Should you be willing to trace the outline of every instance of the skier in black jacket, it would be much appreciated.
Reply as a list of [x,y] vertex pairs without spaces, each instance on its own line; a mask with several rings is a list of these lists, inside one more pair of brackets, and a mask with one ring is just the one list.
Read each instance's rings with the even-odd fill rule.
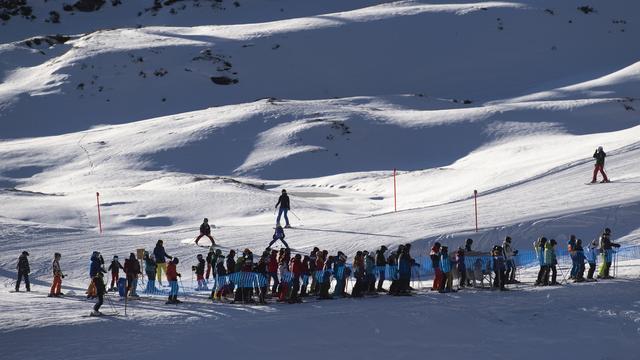
[[598,171],[602,174],[603,178],[602,183],[610,182],[604,170],[604,166],[606,154],[603,150],[603,146],[599,146],[594,153],[592,157],[596,159],[596,162],[591,183],[596,183],[597,179],[597,175]]
[[18,292],[23,277],[25,282],[27,292],[30,292],[30,283],[29,278],[30,268],[29,263],[27,258],[30,254],[26,251],[23,251],[19,257],[17,265],[17,270],[18,276],[15,288],[15,291]]
[[282,194],[279,198],[275,206],[277,209],[279,204],[280,206],[277,218],[276,223],[280,223],[280,220],[283,213],[284,215],[285,221],[286,223],[285,228],[291,228],[290,223],[287,214],[290,209],[290,201],[285,189],[283,189]]
[[385,280],[385,276],[386,260],[385,253],[387,250],[386,246],[382,245],[380,249],[376,251],[376,261],[375,259],[376,270],[378,273],[378,280],[376,290],[378,292],[387,292],[382,286]]
[[195,240],[196,245],[198,245],[199,240],[204,236],[208,237],[211,241],[214,246],[216,245],[214,239],[211,235],[211,229],[209,224],[208,223],[208,218],[204,218],[203,222],[200,227],[200,233],[198,237]]

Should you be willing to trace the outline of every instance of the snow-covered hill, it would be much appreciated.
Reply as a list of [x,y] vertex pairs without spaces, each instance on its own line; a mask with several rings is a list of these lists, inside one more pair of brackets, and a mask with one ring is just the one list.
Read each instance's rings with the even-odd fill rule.
[[[456,248],[469,236],[484,251],[511,234],[516,248],[528,251],[534,238],[543,234],[564,244],[570,233],[591,241],[608,225],[624,246],[640,243],[640,141],[640,48],[634,45],[640,33],[640,3],[632,1],[506,1],[502,2],[346,1],[79,1],[73,4],[50,0],[45,2],[25,1],[8,20],[0,6],[0,184],[0,282],[8,289],[14,285],[16,255],[29,249],[36,291],[35,295],[0,294],[1,332],[0,349],[29,335],[47,334],[60,323],[73,345],[89,327],[107,322],[77,318],[89,305],[72,296],[61,305],[40,296],[48,282],[51,253],[62,252],[66,286],[79,296],[85,287],[87,258],[93,250],[122,257],[137,248],[150,248],[162,237],[169,253],[180,257],[184,275],[200,250],[190,245],[203,216],[215,223],[214,236],[225,248],[262,250],[272,235],[275,203],[282,187],[291,194],[294,230],[286,232],[290,245],[305,253],[315,246],[352,255],[358,250],[412,243],[414,255],[423,255],[435,240]],[[370,319],[372,336],[356,336],[355,341],[369,347],[379,343],[381,333],[394,343],[377,354],[418,355],[413,330],[435,337],[444,322],[497,332],[538,339],[540,326],[518,328],[523,315],[535,324],[538,315],[553,307],[544,324],[563,320],[558,332],[573,329],[572,320],[584,314],[576,327],[607,325],[605,329],[623,328],[621,338],[609,337],[617,346],[613,354],[624,355],[637,338],[638,298],[628,287],[637,286],[638,262],[623,263],[620,282],[569,287],[558,291],[525,289],[501,299],[475,290],[446,298],[453,303],[445,306],[439,297],[421,294],[418,300],[382,300],[378,303],[315,305],[313,313],[270,306],[262,310],[221,305],[213,310],[197,295],[186,310],[158,312],[152,301],[139,304],[133,317],[143,326],[212,322],[229,328],[228,318],[248,322],[296,322],[330,312],[350,325],[395,306],[409,305],[412,318],[430,318],[436,322],[402,327],[404,315]],[[613,183],[587,186],[593,171],[593,150],[600,145],[608,152],[606,169]],[[478,302],[492,316],[439,316],[471,308]],[[488,346],[478,351],[481,358],[511,358],[516,345],[505,355],[495,355]],[[100,193],[104,234],[97,232],[96,192]],[[314,349],[329,326],[319,325],[310,332]],[[475,231],[473,191],[478,190],[479,232]],[[571,304],[576,293],[589,299],[580,310]],[[398,212],[394,212],[394,167],[397,172]],[[257,349],[275,339],[275,332],[254,343]],[[25,300],[27,316],[13,315]],[[168,337],[145,340],[160,347]],[[461,342],[444,342],[441,354]],[[579,353],[603,359],[607,352]],[[524,269],[523,280],[532,280],[532,269]],[[253,341],[265,333],[249,332],[247,337]],[[552,349],[563,349],[561,341],[549,343]],[[20,356],[22,349],[7,353],[11,359]],[[534,350],[533,342],[516,344]],[[118,322],[104,327],[117,332]],[[233,337],[245,330],[233,327]],[[533,350],[523,358],[539,357]],[[599,303],[594,296],[612,303]]]

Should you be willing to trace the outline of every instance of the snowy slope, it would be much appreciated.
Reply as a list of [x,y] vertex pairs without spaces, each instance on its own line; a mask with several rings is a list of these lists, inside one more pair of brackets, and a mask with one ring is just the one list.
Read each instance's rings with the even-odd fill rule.
[[[309,358],[326,357],[326,350],[341,348],[345,358],[366,354],[400,358],[425,354],[443,356],[462,351],[462,358],[532,358],[568,356],[563,336],[577,329],[598,329],[608,347],[581,347],[570,354],[591,359],[632,358],[639,332],[638,261],[625,261],[615,282],[571,285],[560,289],[531,289],[535,269],[522,269],[524,284],[505,296],[476,290],[443,297],[423,292],[411,299],[342,300],[291,307],[275,305],[260,308],[208,303],[203,295],[191,295],[184,308],[164,307],[159,296],[131,305],[130,318],[83,319],[91,305],[83,300],[88,257],[93,250],[122,257],[138,248],[151,249],[158,238],[164,239],[169,253],[180,257],[184,283],[190,288],[189,268],[203,249],[190,245],[204,216],[217,226],[212,233],[226,249],[263,249],[273,232],[275,203],[282,187],[291,193],[294,229],[287,232],[287,242],[304,253],[315,246],[352,255],[358,250],[412,243],[414,256],[423,256],[435,240],[456,248],[471,236],[477,249],[486,250],[511,234],[516,249],[529,250],[534,239],[542,234],[564,244],[571,233],[589,242],[608,225],[623,246],[640,244],[640,117],[640,48],[633,45],[640,34],[637,1],[519,1],[492,2],[272,1],[179,1],[151,10],[153,2],[106,3],[95,12],[61,11],[61,24],[44,21],[50,12],[62,7],[63,1],[32,2],[35,20],[13,17],[0,26],[0,344],[8,358],[108,358],[115,353],[90,353],[77,345],[93,330],[102,340],[125,344],[115,355],[210,354],[209,346],[198,347],[208,335],[216,339],[217,355],[234,355],[241,344],[273,358],[272,343],[288,339],[291,352],[306,351]],[[25,249],[31,253],[34,294],[13,294],[16,257]],[[51,254],[60,251],[68,299],[46,299]],[[608,153],[606,170],[614,182],[587,186],[593,170],[593,150],[602,145]],[[53,350],[46,339],[40,349],[28,349],[25,338],[65,334]],[[100,193],[104,234],[97,232],[96,192]],[[473,190],[478,190],[479,232],[475,232]],[[398,211],[394,212],[393,169],[397,168]],[[593,341],[592,331],[576,334],[578,344]],[[269,326],[281,323],[283,331],[269,331]],[[414,287],[429,287],[422,278]],[[126,340],[114,334],[125,330]]]

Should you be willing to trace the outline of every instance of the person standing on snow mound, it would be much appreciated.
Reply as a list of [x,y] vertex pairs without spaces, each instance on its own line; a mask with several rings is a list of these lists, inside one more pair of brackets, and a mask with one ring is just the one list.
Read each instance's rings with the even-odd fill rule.
[[196,245],[198,245],[200,239],[204,236],[208,237],[211,241],[213,246],[215,246],[216,245],[214,239],[211,235],[211,228],[209,224],[208,223],[208,218],[204,218],[203,222],[200,227],[200,233],[198,237],[195,240]]
[[280,222],[281,217],[284,213],[285,223],[286,221],[285,228],[291,228],[287,213],[290,209],[290,202],[289,198],[285,189],[283,189],[282,194],[279,198],[275,206],[277,209],[279,204],[280,206],[278,214],[276,221],[277,223],[281,223]]
[[603,178],[602,183],[606,183],[610,182],[604,170],[604,166],[606,154],[603,150],[603,146],[599,146],[594,153],[592,157],[596,159],[596,162],[591,183],[596,183],[597,179],[597,175],[598,171],[602,174]]

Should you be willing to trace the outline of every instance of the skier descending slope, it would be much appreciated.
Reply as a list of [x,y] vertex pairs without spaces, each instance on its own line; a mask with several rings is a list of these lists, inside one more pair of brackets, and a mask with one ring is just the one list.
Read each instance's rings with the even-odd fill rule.
[[287,214],[290,209],[290,202],[289,198],[285,189],[283,189],[282,194],[279,198],[275,206],[277,209],[279,204],[280,206],[276,222],[280,224],[280,222],[281,217],[284,213],[285,223],[286,221],[285,228],[291,228],[290,223]]
[[592,157],[596,159],[596,162],[591,183],[596,183],[597,179],[597,175],[598,171],[602,174],[603,178],[602,183],[606,183],[610,182],[604,170],[604,166],[606,154],[603,150],[603,146],[599,146],[594,153]]
[[200,239],[204,236],[208,237],[211,241],[214,246],[216,245],[214,239],[211,235],[211,229],[209,224],[208,223],[208,218],[204,218],[203,222],[200,227],[200,233],[198,237],[195,240],[196,245],[198,245]]
[[269,243],[268,248],[272,248],[271,247],[275,242],[279,240],[284,244],[287,249],[289,249],[289,247],[287,243],[284,239],[285,239],[285,234],[283,229],[279,222],[278,222],[274,233],[272,237],[272,241]]

